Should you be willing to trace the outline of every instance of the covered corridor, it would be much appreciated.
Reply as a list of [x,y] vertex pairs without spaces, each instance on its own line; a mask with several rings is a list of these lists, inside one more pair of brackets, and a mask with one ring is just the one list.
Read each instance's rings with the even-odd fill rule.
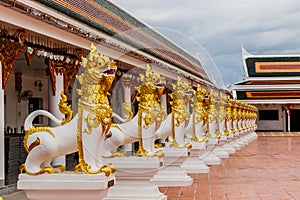
[[[269,133],[258,133],[259,138],[235,153],[228,159],[222,159],[222,165],[211,166],[211,172],[208,174],[191,174],[194,179],[192,186],[188,187],[178,187],[160,188],[160,191],[166,194],[169,200],[259,200],[287,200],[300,199],[300,137],[300,133],[281,133],[277,132]],[[26,200],[23,192],[17,192],[3,197],[4,200],[10,200],[15,199],[22,200]],[[265,137],[267,135],[272,137]]]

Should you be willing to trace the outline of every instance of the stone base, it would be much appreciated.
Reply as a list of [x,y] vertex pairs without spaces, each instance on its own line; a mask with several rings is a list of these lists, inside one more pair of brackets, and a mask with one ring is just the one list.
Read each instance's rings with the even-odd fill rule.
[[99,174],[76,174],[68,172],[64,173],[50,174],[44,174],[36,176],[32,176],[25,174],[20,174],[19,179],[17,183],[17,188],[20,190],[24,190],[28,199],[31,200],[64,200],[68,199],[77,200],[99,200],[106,196],[109,187],[114,185],[115,180],[114,173],[107,177],[103,173]]
[[190,153],[189,157],[192,156],[192,157],[195,156],[199,157],[202,150],[206,149],[207,144],[204,142],[193,142],[192,144],[192,148],[190,149]]
[[249,143],[247,139],[243,137],[246,137],[244,136],[240,136],[236,141],[241,147],[241,148],[245,146]]
[[218,138],[208,138],[208,142],[207,147],[206,149],[201,151],[200,158],[206,165],[217,165],[221,164],[221,159],[215,154],[214,149],[218,144]]
[[157,174],[150,180],[151,182],[152,183],[160,187],[175,187],[188,186],[192,185],[193,181],[193,179],[188,175],[186,171],[179,166],[165,166],[167,167],[160,168]]
[[207,150],[203,150],[199,158],[207,165],[218,165],[222,163],[220,162],[222,162],[220,158],[216,156],[216,154],[211,150],[213,149],[205,149]]
[[229,144],[231,143],[225,143],[223,146],[223,147],[229,154],[233,154],[237,151]]
[[109,189],[107,196],[103,199],[108,200],[139,200],[137,199],[165,200],[168,198],[158,190],[158,186],[150,183],[150,179],[156,174],[158,170],[163,164],[162,159],[155,157],[151,158],[147,157],[137,157],[131,156],[133,157],[109,158],[104,160],[108,163],[112,163],[117,167],[116,176],[117,181],[115,186]]
[[103,200],[140,200],[144,199],[149,200],[167,200],[167,196],[160,192],[157,186],[153,184],[152,185],[149,181],[137,180],[117,180],[116,184],[115,186],[110,188],[107,195]]
[[233,140],[233,141],[230,142],[230,145],[236,150],[240,150],[242,147],[242,145]]
[[207,145],[214,145],[218,144],[218,138],[208,138],[208,142]]
[[152,183],[161,187],[185,186],[189,186],[192,184],[193,180],[187,173],[185,170],[180,167],[180,166],[186,159],[189,150],[185,148],[165,148],[161,150],[163,150],[165,154],[164,159],[164,166],[160,168],[158,172],[151,180]]
[[185,148],[163,148],[161,149],[164,153],[164,157],[163,160],[164,166],[171,166],[169,165],[176,166],[180,166],[185,160],[189,153],[189,149]]
[[195,157],[196,156],[189,156],[191,157],[187,157],[185,162],[181,165],[181,168],[185,170],[188,173],[209,173],[210,171],[210,167],[207,166],[203,161],[199,159],[199,156]]
[[163,166],[163,160],[162,158],[154,157],[142,157],[131,156],[127,157],[122,157],[108,158],[104,159],[105,163],[112,163],[117,169],[115,173],[116,179],[119,180],[123,180],[142,179],[148,181],[155,175],[160,167]]
[[204,142],[194,142],[192,143],[192,147],[190,150],[190,154],[186,159],[181,166],[181,168],[185,170],[188,173],[209,173],[210,171],[210,169],[199,157],[204,149],[206,149],[206,143]]
[[214,149],[213,151],[216,155],[217,157],[222,158],[229,158],[229,153],[222,147],[224,146],[221,146],[217,145]]
[[258,134],[257,136],[256,132],[251,132],[253,133],[250,133],[252,140],[252,141],[258,138]]

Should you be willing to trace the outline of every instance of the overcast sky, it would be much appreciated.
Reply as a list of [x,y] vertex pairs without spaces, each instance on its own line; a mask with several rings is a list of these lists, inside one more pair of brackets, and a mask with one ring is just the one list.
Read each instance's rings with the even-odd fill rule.
[[[300,54],[300,0],[113,0],[113,2],[175,42],[195,56],[199,58],[209,76],[216,82],[219,87],[226,86],[231,83],[243,80],[243,75],[241,51],[241,45],[249,52],[253,54]],[[212,60],[212,62],[208,61],[206,51]],[[213,62],[217,67],[217,69],[213,69]]]

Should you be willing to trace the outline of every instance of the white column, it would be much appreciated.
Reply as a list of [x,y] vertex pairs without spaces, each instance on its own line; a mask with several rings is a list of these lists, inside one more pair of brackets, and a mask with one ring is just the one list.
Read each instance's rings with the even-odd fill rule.
[[[164,93],[161,95],[160,102],[161,100],[161,105],[165,106],[164,107],[165,112],[167,113],[167,95],[168,94]],[[159,143],[165,143],[165,139],[167,138],[161,138],[160,140],[159,138]]]
[[[64,87],[63,80],[63,75],[61,74],[55,74],[56,84],[56,91],[55,95],[53,95],[52,84],[49,78],[49,85],[48,83],[49,89],[49,109],[50,113],[51,113],[59,119],[65,118],[64,117],[64,116],[59,110],[58,104],[59,104],[61,92],[63,91],[63,85]],[[60,156],[54,160],[52,164],[55,165],[61,165],[66,166],[65,156]],[[57,125],[53,124],[50,120],[50,126],[55,126]]]
[[[129,103],[129,104],[131,108],[131,90],[130,85],[126,84],[124,84],[124,102],[123,104],[121,114],[122,112],[122,118],[126,118],[129,117],[125,114],[123,108],[124,110],[125,102]],[[132,144],[128,144],[122,145],[122,150],[125,151],[133,151],[133,144],[131,143]]]
[[[131,106],[131,90],[130,86],[125,84],[124,87],[124,103],[127,101]],[[121,116],[124,117],[128,117],[125,115]]]
[[288,118],[288,132],[290,132],[290,120],[291,110],[289,109],[287,110]]
[[[59,119],[65,118],[64,117],[64,116],[59,110],[58,104],[59,104],[61,92],[63,91],[63,75],[59,74],[55,74],[56,80],[56,93],[57,94],[53,95],[52,84],[50,80],[49,81],[49,101],[49,111],[55,116]],[[55,126],[57,125],[53,124],[50,120],[50,124],[51,126]]]
[[4,160],[5,154],[5,150],[4,145],[5,147],[4,134],[4,90],[2,89],[2,85],[3,84],[2,79],[2,65],[0,60],[0,78],[2,84],[1,84],[0,85],[0,187],[4,185],[5,181],[5,158]]

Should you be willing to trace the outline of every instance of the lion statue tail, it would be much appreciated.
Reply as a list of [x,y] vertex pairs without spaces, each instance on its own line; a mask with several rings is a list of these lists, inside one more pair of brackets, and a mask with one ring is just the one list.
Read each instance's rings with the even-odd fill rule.
[[47,111],[43,110],[37,110],[32,112],[27,116],[27,118],[25,120],[24,127],[25,131],[29,129],[33,126],[32,121],[33,123],[34,118],[40,115],[45,116],[49,118],[57,125],[61,125],[61,120],[57,118],[51,113]]

